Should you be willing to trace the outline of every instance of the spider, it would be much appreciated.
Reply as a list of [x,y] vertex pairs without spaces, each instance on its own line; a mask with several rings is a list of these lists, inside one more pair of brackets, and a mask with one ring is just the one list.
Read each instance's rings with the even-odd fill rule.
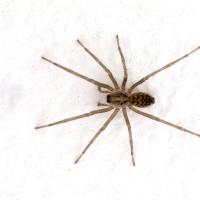
[[184,55],[162,67],[156,70],[142,78],[138,81],[133,84],[130,88],[126,89],[126,85],[128,76],[126,64],[124,56],[122,50],[120,46],[119,36],[116,35],[117,46],[122,63],[124,76],[121,85],[118,84],[112,73],[102,61],[93,53],[79,40],[77,40],[78,44],[103,68],[111,80],[113,84],[113,86],[100,82],[76,72],[57,63],[47,58],[43,57],[41,58],[57,67],[62,69],[68,72],[97,86],[98,91],[102,93],[106,94],[107,103],[98,103],[98,106],[101,106],[101,108],[83,114],[58,121],[51,123],[35,127],[35,129],[38,129],[56,125],[83,118],[98,114],[107,112],[112,111],[110,116],[91,139],[83,150],[80,154],[76,159],[74,163],[78,163],[81,158],[97,138],[106,128],[114,118],[121,109],[123,114],[126,125],[128,129],[129,137],[130,148],[131,158],[133,166],[135,166],[133,142],[131,126],[127,113],[127,108],[138,114],[156,121],[167,125],[196,136],[200,137],[200,134],[194,132],[180,126],[164,120],[155,116],[137,109],[137,107],[141,108],[149,106],[155,103],[154,97],[149,94],[142,92],[134,92],[135,88],[146,81],[153,76],[177,63],[195,52],[200,49],[200,46],[194,49],[188,53]]

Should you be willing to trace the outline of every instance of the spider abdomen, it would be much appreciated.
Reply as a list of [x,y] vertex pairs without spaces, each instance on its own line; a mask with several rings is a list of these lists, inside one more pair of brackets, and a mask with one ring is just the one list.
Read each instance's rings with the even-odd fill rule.
[[146,93],[140,92],[136,92],[138,93],[134,93],[130,96],[129,97],[129,103],[135,106],[140,107],[146,107],[154,103],[155,101],[154,97],[153,97]]

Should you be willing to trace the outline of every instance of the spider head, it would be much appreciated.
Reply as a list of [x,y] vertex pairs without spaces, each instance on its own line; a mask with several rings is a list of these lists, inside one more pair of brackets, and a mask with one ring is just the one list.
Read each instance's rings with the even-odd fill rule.
[[121,91],[117,91],[112,93],[111,93],[107,95],[107,103],[117,106],[120,106],[127,103],[129,99],[129,98],[126,92]]

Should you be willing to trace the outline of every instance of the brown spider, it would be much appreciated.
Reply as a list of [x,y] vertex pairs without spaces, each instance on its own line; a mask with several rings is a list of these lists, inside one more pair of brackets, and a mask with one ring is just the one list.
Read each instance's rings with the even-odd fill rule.
[[132,134],[130,122],[127,113],[127,107],[136,113],[151,119],[165,124],[180,130],[191,134],[200,137],[200,134],[194,132],[185,128],[164,120],[152,115],[137,109],[136,107],[145,107],[150,105],[155,102],[154,97],[146,93],[140,92],[134,92],[134,89],[139,85],[158,73],[170,67],[176,63],[182,60],[195,52],[200,49],[200,46],[194,49],[188,53],[181,57],[160,68],[144,77],[135,83],[128,89],[126,89],[127,78],[128,78],[126,63],[119,42],[119,38],[117,34],[116,38],[118,49],[121,59],[123,65],[124,77],[121,86],[119,86],[111,71],[107,67],[87,48],[86,48],[80,40],[77,40],[78,44],[103,68],[106,72],[110,78],[114,86],[114,88],[106,84],[97,81],[72,70],[63,66],[44,57],[41,58],[43,59],[59,68],[60,68],[70,73],[91,83],[97,86],[98,90],[102,93],[107,94],[107,103],[98,103],[98,106],[105,106],[105,108],[94,110],[90,112],[51,123],[44,125],[35,127],[35,129],[38,129],[55,125],[71,121],[82,118],[88,117],[93,115],[110,111],[114,110],[112,113],[103,125],[97,132],[89,142],[75,161],[77,163],[95,140],[114,118],[121,108],[128,129],[130,146],[132,162],[135,167],[134,152]]

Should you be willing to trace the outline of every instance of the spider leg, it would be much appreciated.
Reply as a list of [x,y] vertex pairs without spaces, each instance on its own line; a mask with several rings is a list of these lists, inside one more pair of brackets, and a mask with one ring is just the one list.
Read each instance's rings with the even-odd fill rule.
[[48,62],[56,66],[57,67],[62,69],[74,75],[87,81],[97,86],[98,87],[100,87],[108,89],[110,91],[114,90],[113,89],[112,87],[108,85],[97,81],[81,74],[63,66],[53,61],[51,61],[51,60],[44,57],[41,58]]
[[125,59],[120,46],[119,37],[117,34],[116,37],[118,49],[121,59],[123,65],[124,75],[123,81],[121,87],[124,91],[126,85],[128,76],[126,64]]
[[146,117],[156,121],[159,122],[160,122],[169,126],[173,127],[182,131],[185,132],[189,133],[196,136],[200,137],[200,134],[199,134],[187,129],[180,126],[164,120],[155,116],[152,115],[148,113],[146,113],[133,107],[134,106],[129,106],[130,109],[138,114]]
[[99,59],[100,58],[98,58],[87,48],[86,48],[80,40],[77,40],[78,44],[94,59],[106,72],[110,78],[114,85],[116,89],[120,89],[119,88],[118,84],[112,73]]
[[109,124],[114,118],[119,111],[119,110],[117,107],[114,111],[103,125],[92,138],[81,153],[75,161],[74,164],[75,162],[75,164],[79,162],[79,161],[83,155],[88,149],[100,134],[103,130],[104,131]]
[[110,106],[110,107],[105,108],[96,110],[94,110],[90,112],[76,116],[65,119],[51,123],[44,125],[40,126],[36,126],[35,129],[38,129],[47,127],[57,125],[63,123],[64,123],[75,120],[82,118],[88,117],[93,115],[102,113],[110,111],[114,108]]
[[129,139],[131,154],[132,162],[133,166],[135,166],[134,153],[133,142],[132,133],[131,126],[127,113],[126,107],[123,107],[122,110],[125,121],[128,129],[129,135]]
[[131,93],[132,90],[137,86],[141,84],[147,80],[151,77],[160,72],[170,67],[176,63],[182,60],[195,52],[200,49],[200,46],[199,46],[188,53],[175,60],[160,68],[149,74],[141,79],[135,83],[129,88],[128,92]]

